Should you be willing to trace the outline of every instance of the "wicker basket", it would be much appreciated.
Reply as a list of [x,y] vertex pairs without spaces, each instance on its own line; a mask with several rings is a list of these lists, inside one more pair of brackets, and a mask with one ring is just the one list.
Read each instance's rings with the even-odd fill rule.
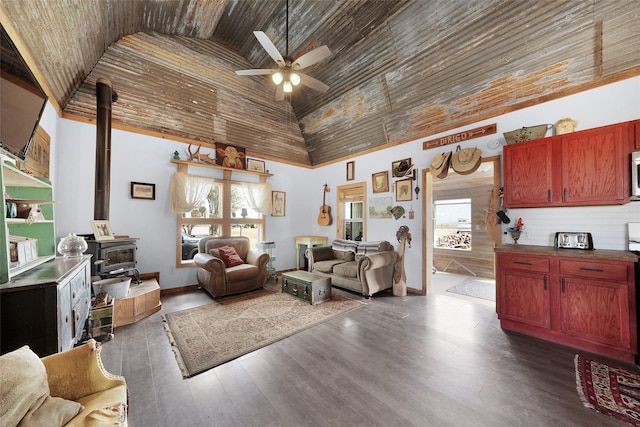
[[543,138],[546,134],[547,130],[551,129],[554,126],[550,124],[544,124],[531,127],[525,127],[509,132],[502,133],[506,140],[507,144],[512,144]]

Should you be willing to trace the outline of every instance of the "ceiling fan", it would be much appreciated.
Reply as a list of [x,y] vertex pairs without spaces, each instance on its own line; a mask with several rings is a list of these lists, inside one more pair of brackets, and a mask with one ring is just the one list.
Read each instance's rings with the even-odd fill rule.
[[287,0],[286,7],[286,52],[283,57],[274,44],[264,32],[260,31],[253,31],[254,35],[265,50],[278,66],[278,68],[272,69],[257,69],[237,70],[235,74],[242,75],[270,75],[273,82],[277,85],[276,96],[277,101],[283,100],[285,93],[291,93],[294,87],[301,83],[306,86],[314,90],[325,93],[330,87],[314,78],[298,71],[324,60],[332,54],[326,45],[321,46],[310,51],[296,59],[292,58],[288,53],[289,48],[288,44],[289,20],[289,2]]

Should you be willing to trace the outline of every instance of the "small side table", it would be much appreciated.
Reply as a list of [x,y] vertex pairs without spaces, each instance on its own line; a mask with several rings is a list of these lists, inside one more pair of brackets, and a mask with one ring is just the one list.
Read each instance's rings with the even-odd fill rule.
[[328,241],[328,237],[322,236],[295,236],[296,252],[296,270],[300,270],[300,246],[303,245],[310,247],[318,245],[322,246],[326,246]]
[[269,256],[268,267],[267,266],[268,273],[268,277],[274,277],[277,282],[277,278],[275,269],[273,266],[273,262],[277,259],[272,255],[272,251],[276,246],[275,242],[260,242],[256,244],[256,247],[266,252]]

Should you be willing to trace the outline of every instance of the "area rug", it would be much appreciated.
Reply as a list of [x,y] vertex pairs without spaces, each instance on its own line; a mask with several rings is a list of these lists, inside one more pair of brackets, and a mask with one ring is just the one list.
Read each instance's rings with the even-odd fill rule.
[[495,281],[487,279],[482,279],[468,278],[458,283],[452,287],[447,289],[447,292],[450,292],[491,301],[495,301],[495,297],[496,293],[495,288]]
[[583,403],[587,407],[640,427],[640,372],[634,371],[611,365],[601,361],[597,361],[577,354],[575,358],[576,380],[577,390]]
[[260,290],[249,294],[221,299],[214,303],[163,315],[164,325],[183,376],[187,378],[297,333],[325,321],[334,316],[364,306],[363,302],[335,293],[330,300],[312,306],[307,302],[287,294],[272,291]]

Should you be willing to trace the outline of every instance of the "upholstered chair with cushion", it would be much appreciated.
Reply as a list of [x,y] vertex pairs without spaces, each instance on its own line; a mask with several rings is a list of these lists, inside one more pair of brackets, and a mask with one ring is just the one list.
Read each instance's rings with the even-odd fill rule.
[[101,346],[93,339],[80,346],[40,359],[27,345],[0,357],[0,426],[21,426],[127,426],[127,387],[124,377],[109,373],[104,369],[100,355]]
[[197,278],[199,285],[213,297],[218,297],[240,293],[262,288],[266,282],[268,270],[267,265],[269,258],[268,254],[250,249],[250,242],[248,238],[243,236],[228,236],[224,237],[204,237],[199,242],[199,251],[193,259],[197,267]]

